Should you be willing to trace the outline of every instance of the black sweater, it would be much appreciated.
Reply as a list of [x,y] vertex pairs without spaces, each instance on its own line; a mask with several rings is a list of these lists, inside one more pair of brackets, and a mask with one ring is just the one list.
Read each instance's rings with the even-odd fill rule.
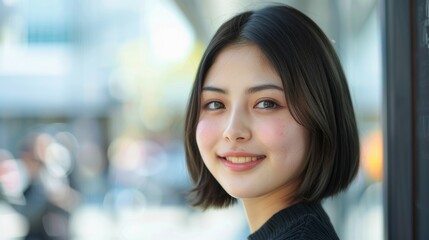
[[286,240],[294,239],[311,240],[315,239],[320,240],[328,240],[339,239],[333,227],[327,214],[319,203],[299,203],[280,211],[274,215],[259,229],[248,237],[249,240]]

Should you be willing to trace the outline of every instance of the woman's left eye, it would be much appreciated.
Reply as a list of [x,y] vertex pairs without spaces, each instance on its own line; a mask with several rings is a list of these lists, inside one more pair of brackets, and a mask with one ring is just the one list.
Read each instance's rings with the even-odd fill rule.
[[271,109],[279,107],[279,106],[276,102],[269,100],[265,100],[258,102],[255,106],[255,108],[262,109]]

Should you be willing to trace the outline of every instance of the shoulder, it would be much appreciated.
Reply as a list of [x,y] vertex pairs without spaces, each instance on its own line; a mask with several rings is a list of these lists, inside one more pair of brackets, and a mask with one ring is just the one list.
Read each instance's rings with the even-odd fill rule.
[[292,238],[278,238],[278,240],[285,239],[290,239],[311,240],[315,239],[322,240],[334,240],[339,239],[329,219],[320,218],[320,216],[312,214],[308,214],[303,216],[298,219],[294,228],[289,230],[289,233],[294,233]]
[[256,232],[248,238],[252,240],[283,240],[285,239],[289,240],[293,239],[300,240],[311,240],[315,239],[324,240],[332,240],[339,239],[328,216],[321,206],[320,204],[307,204],[303,203],[283,210],[275,215]]

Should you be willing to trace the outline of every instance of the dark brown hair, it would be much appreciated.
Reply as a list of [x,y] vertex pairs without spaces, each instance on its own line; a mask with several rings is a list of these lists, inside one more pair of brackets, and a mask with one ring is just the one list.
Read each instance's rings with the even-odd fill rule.
[[283,5],[274,5],[255,11],[250,11],[239,14],[223,24],[215,34],[208,46],[202,58],[191,93],[186,116],[185,135],[186,158],[189,173],[195,185],[191,192],[194,206],[199,206],[205,209],[211,207],[226,207],[235,202],[234,198],[227,194],[205,166],[198,148],[196,140],[196,130],[198,123],[200,110],[201,92],[206,75],[220,51],[229,45],[244,42],[254,44],[261,49],[281,78],[284,86],[287,103],[295,120],[307,129],[310,134],[306,165],[301,176],[301,182],[297,190],[295,197],[306,201],[315,202],[344,190],[350,184],[357,172],[359,163],[359,141],[355,117],[347,82],[338,58],[329,40],[318,26],[309,18],[299,11],[291,7]]

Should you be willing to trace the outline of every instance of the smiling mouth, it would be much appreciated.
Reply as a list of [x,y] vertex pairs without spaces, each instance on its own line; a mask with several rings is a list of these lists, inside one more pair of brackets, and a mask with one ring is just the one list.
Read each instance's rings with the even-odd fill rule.
[[233,163],[239,163],[237,164],[244,163],[253,162],[265,158],[265,156],[254,156],[250,157],[220,157],[223,159]]

